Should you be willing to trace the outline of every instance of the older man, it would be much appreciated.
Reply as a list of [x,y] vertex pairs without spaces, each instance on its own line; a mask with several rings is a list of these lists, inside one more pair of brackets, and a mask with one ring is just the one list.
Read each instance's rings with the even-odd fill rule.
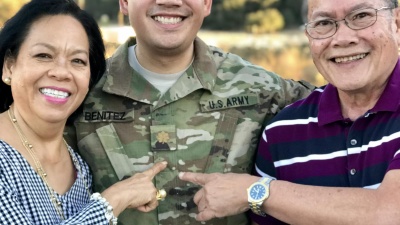
[[398,54],[399,29],[396,15],[398,15],[397,0],[338,0],[334,1],[318,0],[308,0],[308,18],[310,22],[306,24],[306,31],[315,65],[330,84],[315,91],[307,98],[291,105],[276,116],[265,129],[259,146],[256,164],[256,172],[264,178],[247,175],[229,174],[198,174],[188,173],[180,174],[182,179],[200,184],[204,186],[194,197],[199,210],[197,220],[206,220],[213,217],[221,217],[242,212],[250,207],[254,213],[252,217],[257,224],[400,224],[400,113],[400,66]]

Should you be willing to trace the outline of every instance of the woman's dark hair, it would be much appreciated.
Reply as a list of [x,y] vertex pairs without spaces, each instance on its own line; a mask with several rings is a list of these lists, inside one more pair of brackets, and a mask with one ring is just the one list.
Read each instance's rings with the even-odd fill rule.
[[[30,32],[30,29],[33,23],[46,16],[65,15],[71,16],[80,22],[84,29],[88,37],[89,43],[89,56],[91,76],[90,74],[89,90],[93,87],[96,82],[100,79],[106,68],[105,55],[105,49],[100,29],[93,17],[83,10],[72,0],[32,0],[21,8],[13,17],[8,20],[0,31],[0,77],[2,77],[2,70],[5,58],[8,57],[17,58],[21,46]],[[6,111],[12,103],[13,99],[10,86],[0,81],[0,113]],[[81,105],[69,118],[69,123],[81,111],[82,107]]]

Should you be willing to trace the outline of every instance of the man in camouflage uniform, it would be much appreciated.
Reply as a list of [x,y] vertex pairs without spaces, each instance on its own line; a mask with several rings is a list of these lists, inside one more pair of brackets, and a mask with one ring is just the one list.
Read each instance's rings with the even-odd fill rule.
[[[168,167],[154,178],[154,183],[158,189],[164,188],[167,192],[165,201],[160,201],[157,209],[148,213],[143,213],[133,210],[127,210],[119,216],[119,224],[160,225],[191,225],[198,224],[221,225],[237,225],[250,224],[245,214],[213,220],[202,223],[195,220],[197,209],[192,197],[200,187],[181,181],[178,177],[179,171],[201,172],[205,173],[218,172],[249,173],[253,165],[253,158],[262,126],[267,121],[288,104],[309,94],[311,88],[297,82],[285,80],[276,75],[250,63],[233,54],[225,53],[217,48],[208,46],[196,36],[202,21],[210,12],[212,0],[120,0],[121,11],[125,14],[129,14],[132,26],[136,28],[137,38],[132,38],[118,48],[114,55],[109,59],[107,72],[88,96],[84,104],[83,113],[75,122],[78,147],[81,154],[89,164],[94,174],[94,190],[100,192],[109,186],[125,177],[144,170],[159,161],[168,161]],[[182,71],[180,76],[164,94],[129,64],[132,46],[136,46],[133,55],[143,68],[161,74]],[[143,24],[137,25],[140,16]]]

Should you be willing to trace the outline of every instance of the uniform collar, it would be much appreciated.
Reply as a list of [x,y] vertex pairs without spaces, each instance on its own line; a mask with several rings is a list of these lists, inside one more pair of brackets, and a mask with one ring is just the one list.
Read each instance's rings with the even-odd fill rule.
[[[397,111],[400,105],[400,61],[399,59],[392,73],[389,78],[388,82],[381,96],[374,107],[369,112],[373,113],[385,111],[393,112]],[[330,84],[328,84],[325,88],[320,99],[319,105],[318,122],[320,126],[337,121],[343,120],[341,109],[340,100],[339,100],[337,88]]]
[[[145,79],[134,70],[130,66],[128,62],[128,48],[136,43],[136,38],[131,38],[120,46],[113,55],[113,56],[108,59],[109,66],[107,72],[107,79],[103,87],[103,91],[114,94],[131,98],[140,101],[156,105],[160,99],[161,96],[158,90],[155,88]],[[217,66],[213,59],[213,52],[211,52],[209,48],[199,37],[194,40],[194,59],[192,64],[181,78],[178,79],[177,84],[183,85],[189,81],[187,88],[179,93],[179,97],[183,97],[192,92],[199,89],[205,89],[211,91],[214,87],[217,76]],[[168,94],[167,91],[164,96]]]

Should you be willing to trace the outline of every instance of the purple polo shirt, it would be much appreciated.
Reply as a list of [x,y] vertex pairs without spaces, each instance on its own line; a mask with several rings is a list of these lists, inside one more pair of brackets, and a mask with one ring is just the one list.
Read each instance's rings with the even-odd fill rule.
[[[256,174],[260,176],[269,176],[299,184],[336,187],[354,187],[374,189],[378,188],[387,172],[394,169],[400,169],[400,65],[398,61],[389,79],[384,91],[375,106],[355,121],[343,118],[337,91],[335,87],[329,84],[323,88],[315,90],[310,96],[287,107],[278,114],[266,127],[260,140],[256,161]],[[263,217],[250,213],[251,218],[260,225],[266,224],[270,225],[285,224],[269,216]]]

